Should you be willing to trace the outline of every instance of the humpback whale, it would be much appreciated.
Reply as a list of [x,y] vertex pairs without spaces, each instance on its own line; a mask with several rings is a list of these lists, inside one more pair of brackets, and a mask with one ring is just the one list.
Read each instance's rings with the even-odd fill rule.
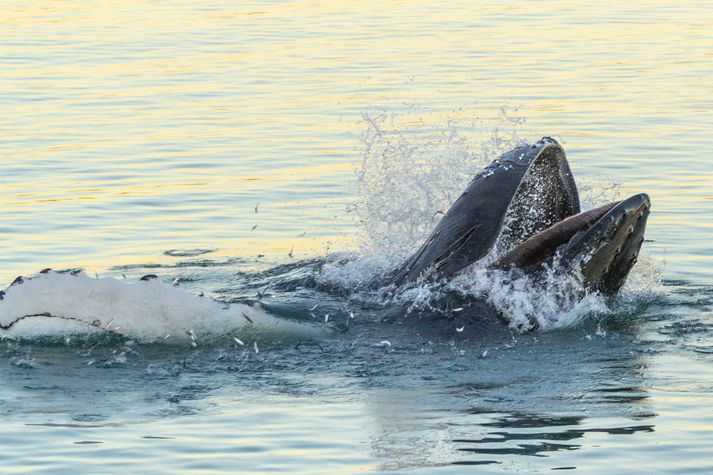
[[582,212],[576,185],[563,148],[552,138],[544,137],[532,145],[518,147],[504,154],[475,176],[465,190],[449,209],[416,253],[391,275],[391,281],[399,286],[423,278],[449,279],[475,263],[482,262],[492,269],[515,270],[531,274],[541,272],[547,266],[556,266],[561,272],[580,272],[584,290],[611,295],[621,288],[638,257],[650,208],[650,198],[644,193]]
[[[577,187],[563,148],[553,138],[545,137],[531,145],[518,147],[504,154],[478,173],[451,206],[418,250],[387,276],[367,285],[376,286],[404,286],[424,280],[447,281],[466,274],[467,269],[472,266],[522,275],[534,276],[537,282],[538,274],[556,272],[577,276],[581,284],[581,291],[612,295],[622,287],[639,254],[651,205],[648,195],[641,193],[582,212]],[[127,309],[111,307],[117,302],[137,313],[143,312],[153,292],[162,292],[181,304],[175,308],[158,303],[153,313],[163,316],[150,324],[151,338],[166,338],[172,320],[164,315],[167,307],[174,314],[184,307],[190,309],[184,299],[221,322],[222,314],[231,307],[184,294],[172,287],[163,290],[156,275],[148,274],[141,278],[141,284],[133,289],[112,279],[92,279],[76,270],[70,270],[68,278],[45,269],[36,277],[18,277],[7,290],[0,292],[0,330],[9,330],[18,322],[35,317],[54,317],[86,323],[107,330],[109,325],[96,316],[106,314],[103,319],[111,323]],[[252,324],[255,319],[273,322],[270,312],[295,314],[294,301],[285,305],[277,303],[254,306],[254,302],[235,303],[242,315],[238,320]],[[497,323],[498,318],[507,321],[506,317],[484,299],[475,298],[465,297],[470,311],[458,314],[458,319]],[[320,283],[298,271],[295,281],[289,267],[281,288],[292,289],[305,285],[319,287]],[[448,307],[463,297],[444,292]],[[319,269],[321,265],[310,261],[296,265],[306,269]],[[529,315],[530,322],[522,329],[533,329],[539,325]],[[190,312],[183,312],[183,321],[194,325]],[[95,301],[103,290],[108,304]],[[269,273],[277,277],[284,269],[277,268]],[[67,289],[81,298],[65,297]],[[77,299],[87,305],[75,308]],[[52,294],[56,301],[48,302],[46,296]],[[210,329],[210,321],[204,320],[205,328]],[[302,312],[311,314],[316,306]],[[143,298],[136,301],[134,291]],[[132,316],[128,322],[138,321]]]

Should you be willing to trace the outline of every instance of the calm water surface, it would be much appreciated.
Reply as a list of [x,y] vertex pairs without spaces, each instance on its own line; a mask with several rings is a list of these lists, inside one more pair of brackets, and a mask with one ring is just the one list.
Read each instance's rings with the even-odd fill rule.
[[[36,5],[8,0],[0,19],[0,276],[6,283],[44,268],[72,268],[129,281],[152,272],[168,284],[178,277],[186,291],[229,302],[259,299],[280,319],[327,318],[340,330],[314,341],[287,332],[260,342],[259,350],[231,342],[161,345],[113,337],[65,338],[67,328],[58,328],[54,338],[0,341],[0,455],[4,472],[91,473],[113,472],[340,473],[360,472],[475,473],[574,471],[579,472],[712,473],[713,423],[713,164],[713,10],[708,2],[532,2],[504,5],[500,2],[245,2],[46,2]],[[386,322],[390,309],[343,290],[359,266],[341,266],[335,255],[367,262],[414,252],[428,217],[454,197],[482,165],[518,141],[551,134],[565,146],[586,204],[643,191],[653,198],[644,254],[625,303],[552,331],[518,335],[504,327],[464,334]],[[321,279],[341,292],[299,288],[284,282],[316,272],[313,258],[331,262]]]

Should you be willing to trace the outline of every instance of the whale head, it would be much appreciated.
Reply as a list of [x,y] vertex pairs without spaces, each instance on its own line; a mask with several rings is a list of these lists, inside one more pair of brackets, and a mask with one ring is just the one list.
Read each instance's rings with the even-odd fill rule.
[[581,212],[577,188],[563,148],[553,139],[546,137],[532,145],[519,147],[501,156],[477,175],[450,208],[424,243],[392,276],[392,282],[402,284],[426,275],[448,279],[474,263],[482,262],[495,269],[517,268],[527,273],[536,273],[555,261],[563,272],[580,272],[585,289],[611,295],[620,289],[638,256],[650,208],[650,198],[645,194],[638,194],[626,199]]

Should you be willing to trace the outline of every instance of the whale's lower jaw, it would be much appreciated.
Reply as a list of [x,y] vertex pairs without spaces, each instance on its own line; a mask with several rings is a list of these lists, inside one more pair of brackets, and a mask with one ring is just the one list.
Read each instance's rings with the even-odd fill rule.
[[641,193],[622,201],[586,231],[571,241],[563,251],[562,260],[577,262],[580,267],[584,283],[587,289],[607,294],[614,294],[623,286],[630,271],[638,259],[639,252],[644,241],[644,233],[651,205],[648,195]]
[[551,264],[557,257],[557,265],[565,272],[580,272],[583,280],[584,290],[610,294],[616,293],[623,285],[631,269],[637,260],[640,249],[644,240],[643,236],[650,207],[650,198],[645,194],[639,194],[622,201],[609,203],[600,207],[574,215],[536,234],[504,255],[489,267],[499,269],[518,268],[530,273],[538,272],[547,264]]

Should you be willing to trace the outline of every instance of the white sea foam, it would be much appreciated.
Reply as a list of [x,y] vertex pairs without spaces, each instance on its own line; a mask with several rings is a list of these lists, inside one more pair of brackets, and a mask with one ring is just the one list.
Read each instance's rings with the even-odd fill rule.
[[261,338],[314,337],[327,332],[326,328],[283,319],[272,315],[258,305],[234,304],[230,305],[190,294],[181,289],[166,285],[156,279],[129,283],[111,278],[92,278],[83,273],[76,274],[50,272],[26,279],[21,283],[9,287],[0,303],[0,325],[10,328],[0,331],[1,336],[30,339],[40,337],[76,334],[90,334],[109,332],[144,343],[152,342],[201,344],[206,342],[237,337],[244,341],[252,341]]
[[605,299],[597,294],[588,294],[583,291],[582,284],[577,274],[557,272],[557,263],[536,277],[520,273],[491,270],[476,266],[459,275],[449,283],[449,288],[455,290],[464,295],[480,296],[502,315],[506,318],[510,327],[519,331],[529,330],[535,328],[547,330],[574,325],[587,315],[604,313],[608,312]]

